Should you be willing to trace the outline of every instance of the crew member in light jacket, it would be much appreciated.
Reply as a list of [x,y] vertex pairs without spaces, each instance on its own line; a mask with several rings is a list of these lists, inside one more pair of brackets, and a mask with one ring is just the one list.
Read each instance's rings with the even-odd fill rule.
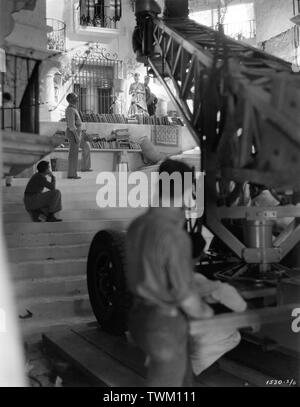
[[68,163],[68,178],[75,179],[80,179],[77,173],[78,163],[78,158],[79,148],[83,149],[82,150],[81,167],[81,171],[85,172],[87,171],[91,171],[91,160],[90,153],[91,147],[86,135],[82,134],[82,121],[78,109],[77,110],[78,96],[74,93],[69,93],[66,98],[69,104],[67,108],[65,113],[67,126],[66,135],[69,140],[70,146],[69,150]]

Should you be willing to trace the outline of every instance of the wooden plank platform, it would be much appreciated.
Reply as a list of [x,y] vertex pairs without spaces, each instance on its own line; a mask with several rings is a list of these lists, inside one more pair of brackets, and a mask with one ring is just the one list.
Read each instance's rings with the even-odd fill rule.
[[[145,379],[136,371],[127,366],[115,357],[111,356],[110,352],[114,350],[118,353],[124,352],[126,358],[129,350],[125,348],[126,342],[120,338],[109,335],[103,332],[96,326],[90,327],[85,324],[85,329],[81,324],[78,328],[72,328],[54,329],[52,333],[43,334],[43,339],[44,345],[80,370],[100,386],[117,387],[141,387],[145,385]],[[99,336],[99,343],[95,340],[95,336]],[[85,336],[84,328],[86,332]]]
[[[49,333],[43,334],[43,342],[47,349],[55,353],[85,374],[96,386],[121,387],[144,387],[146,371],[145,366],[145,356],[136,346],[128,342],[125,337],[119,337],[107,334],[100,329],[96,323],[75,326],[73,327],[55,328]],[[230,372],[220,369],[219,365],[215,364],[196,378],[195,387],[236,387],[253,386],[256,384],[250,383],[240,376],[239,378]]]

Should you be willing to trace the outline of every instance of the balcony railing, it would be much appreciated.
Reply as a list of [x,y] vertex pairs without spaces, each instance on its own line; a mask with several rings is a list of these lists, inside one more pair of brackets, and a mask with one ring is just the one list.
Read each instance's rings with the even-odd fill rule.
[[53,29],[47,35],[47,46],[48,50],[59,51],[65,51],[66,47],[66,24],[62,21],[55,19],[51,18],[47,18],[46,20],[47,26],[49,26]]
[[[223,27],[225,35],[229,36],[237,40],[241,40],[254,39],[256,36],[256,21],[254,20],[249,20],[247,21],[236,22],[234,23],[223,24]],[[216,26],[215,29],[218,29],[218,26]]]
[[115,29],[118,28],[117,24],[121,17],[120,10],[118,13],[118,10],[109,6],[104,6],[103,4],[97,3],[92,6],[88,7],[80,7],[80,26],[90,26],[94,27]]

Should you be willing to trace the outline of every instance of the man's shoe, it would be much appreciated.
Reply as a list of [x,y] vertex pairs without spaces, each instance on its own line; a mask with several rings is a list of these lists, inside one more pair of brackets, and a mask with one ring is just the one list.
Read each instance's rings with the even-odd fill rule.
[[79,176],[76,176],[72,177],[68,177],[68,179],[81,179],[81,177]]
[[38,218],[40,217],[32,217],[32,221],[35,222],[43,222]]
[[46,222],[60,222],[63,220],[61,219],[56,218],[52,213],[50,216],[49,214],[46,220]]
[[42,216],[42,212],[37,210],[33,210],[35,211],[28,211],[33,222],[42,222],[39,217],[41,214]]

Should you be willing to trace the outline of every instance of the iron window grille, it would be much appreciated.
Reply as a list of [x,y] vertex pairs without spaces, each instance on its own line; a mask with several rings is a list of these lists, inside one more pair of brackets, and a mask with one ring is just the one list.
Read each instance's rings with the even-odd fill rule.
[[72,61],[72,69],[74,73],[74,92],[78,94],[79,98],[79,110],[83,113],[91,113],[106,114],[113,113],[113,106],[115,98],[114,79],[117,79],[122,69],[122,61],[118,60],[110,60],[102,57],[100,58],[95,57],[91,58],[79,57],[75,57]]

